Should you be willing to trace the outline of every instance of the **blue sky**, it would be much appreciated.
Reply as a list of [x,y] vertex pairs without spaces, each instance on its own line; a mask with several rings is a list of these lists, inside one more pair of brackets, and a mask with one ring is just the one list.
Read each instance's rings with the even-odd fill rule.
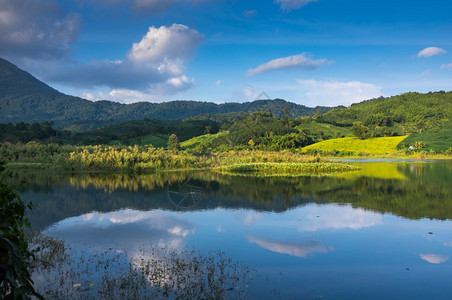
[[410,91],[423,92],[452,89],[452,2],[444,0],[417,1],[282,0],[14,0],[0,0],[0,57],[6,58],[62,92],[94,100],[105,99],[125,103],[141,101],[200,100],[221,103],[251,101],[264,91],[272,98],[281,98],[307,106],[328,105],[346,105],[375,97],[394,95]]

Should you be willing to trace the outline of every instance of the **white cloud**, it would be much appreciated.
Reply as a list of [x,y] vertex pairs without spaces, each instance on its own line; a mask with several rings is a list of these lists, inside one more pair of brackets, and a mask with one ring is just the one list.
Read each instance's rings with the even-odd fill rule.
[[420,254],[420,257],[424,260],[432,264],[440,264],[450,259],[448,258],[450,257],[441,255],[433,254]]
[[314,242],[300,243],[292,243],[276,242],[251,236],[247,238],[250,243],[254,243],[265,249],[278,253],[283,254],[287,254],[293,256],[304,258],[313,253],[326,253],[335,249],[321,246]]
[[224,81],[225,80],[217,80],[216,83],[216,85],[220,86]]
[[287,12],[292,10],[300,8],[306,5],[311,2],[316,2],[319,0],[275,0],[274,2],[278,4],[280,4],[282,10]]
[[[184,25],[174,24],[171,26],[151,27],[141,41],[134,43],[124,59],[114,61],[110,60],[96,61],[83,65],[77,65],[70,68],[59,66],[46,71],[43,75],[46,80],[86,89],[105,88],[112,89],[107,93],[99,93],[104,99],[128,103],[139,101],[148,101],[163,100],[162,97],[175,94],[188,89],[194,85],[194,79],[187,77],[184,73],[186,68],[185,63],[192,58],[197,47],[203,39],[202,35]],[[93,98],[92,92],[88,97]]]
[[442,69],[448,69],[452,68],[452,63],[448,63],[450,64],[444,64],[439,68]]
[[158,28],[151,26],[147,33],[140,42],[134,44],[126,57],[132,61],[137,62],[155,63],[159,64],[166,60],[175,60],[179,59],[184,60],[191,58],[200,42],[203,40],[203,36],[195,30],[191,29],[184,25],[178,24],[174,24],[170,27],[162,26]]
[[419,52],[417,55],[417,57],[429,57],[437,55],[439,55],[447,53],[447,51],[441,48],[435,47],[427,47]]
[[297,81],[297,88],[301,91],[302,103],[308,106],[314,106],[321,105],[326,106],[347,105],[361,101],[378,97],[382,95],[381,87],[369,83],[365,83],[357,81],[342,82],[336,81],[328,81],[306,80],[301,79]]
[[83,98],[93,101],[100,100],[107,100],[127,104],[138,102],[160,102],[166,100],[165,97],[176,94],[181,91],[183,91],[192,87],[194,83],[194,79],[191,79],[184,75],[183,76],[170,78],[165,82],[155,84],[151,84],[149,89],[143,92],[138,90],[126,89],[112,89],[107,92],[99,91],[96,95],[91,93],[85,92],[82,95]]
[[313,59],[307,57],[306,53],[301,53],[301,54],[280,58],[272,60],[257,67],[253,69],[249,69],[247,73],[248,76],[256,75],[257,74],[275,70],[286,69],[290,68],[311,69],[316,69],[322,65],[331,63],[333,62],[326,59],[311,60]]
[[81,19],[80,15],[75,13],[65,14],[55,1],[50,0],[0,0],[0,55],[10,58],[22,59],[25,58],[37,59],[62,58],[68,56],[70,45],[75,42],[81,28]]

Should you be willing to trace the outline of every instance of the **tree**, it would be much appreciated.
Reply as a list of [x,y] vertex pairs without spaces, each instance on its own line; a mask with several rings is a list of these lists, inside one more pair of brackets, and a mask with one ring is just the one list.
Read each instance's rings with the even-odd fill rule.
[[284,114],[285,116],[289,116],[290,112],[290,108],[287,104],[284,109]]
[[357,137],[361,139],[364,139],[369,137],[369,129],[367,126],[363,125],[363,123],[359,121],[355,121],[354,123],[353,121],[353,125],[351,129],[352,133]]
[[171,150],[178,150],[179,148],[179,143],[178,138],[175,133],[171,134],[168,140],[168,149]]

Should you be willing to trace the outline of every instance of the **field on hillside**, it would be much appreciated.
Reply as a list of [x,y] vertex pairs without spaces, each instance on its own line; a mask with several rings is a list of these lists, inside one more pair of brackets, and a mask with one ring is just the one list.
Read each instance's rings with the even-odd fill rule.
[[407,137],[405,136],[399,136],[395,137],[385,137],[366,139],[362,140],[355,137],[348,137],[328,140],[313,144],[302,148],[302,152],[312,152],[316,151],[323,152],[330,152],[330,153],[338,151],[348,154],[389,154],[397,152],[397,145]]
[[338,138],[343,137],[352,136],[350,129],[346,127],[341,127],[330,124],[324,123],[319,123],[312,121],[313,122],[305,123],[301,124],[295,127],[298,131],[306,130],[316,138],[320,140],[324,140],[334,138]]
[[194,148],[198,146],[210,147],[214,144],[217,139],[223,139],[227,137],[229,133],[228,131],[224,131],[214,134],[207,134],[195,137],[180,143],[180,147],[183,149],[190,149]]
[[452,148],[452,123],[448,123],[450,124],[445,125],[441,131],[435,130],[431,130],[420,133],[414,133],[409,136],[401,142],[398,146],[399,148],[403,148],[409,145],[413,145],[417,142],[423,142],[427,147],[422,149],[429,151],[429,150],[433,150],[437,152],[442,152],[446,151],[450,148]]

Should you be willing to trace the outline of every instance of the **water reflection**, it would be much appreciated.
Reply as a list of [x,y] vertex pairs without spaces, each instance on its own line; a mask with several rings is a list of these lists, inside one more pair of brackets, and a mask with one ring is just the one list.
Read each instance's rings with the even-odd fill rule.
[[348,205],[327,205],[322,207],[314,206],[309,206],[305,208],[306,215],[302,224],[298,229],[298,231],[309,231],[349,229],[360,229],[377,225],[382,223],[382,215],[369,211],[354,208]]
[[[257,269],[261,276],[253,279],[250,298],[259,299],[271,298],[322,297],[351,299],[364,298],[410,298],[417,297],[452,298],[452,290],[447,281],[452,275],[452,237],[450,233],[452,214],[452,162],[447,162],[363,163],[363,170],[352,175],[323,177],[315,176],[266,178],[226,176],[208,172],[171,173],[148,175],[106,174],[78,174],[16,173],[15,180],[24,179],[29,183],[20,190],[23,200],[32,200],[37,206],[29,216],[33,227],[43,229],[45,234],[63,239],[72,247],[94,254],[108,248],[118,255],[119,268],[131,264],[133,270],[144,270],[142,260],[151,261],[155,269],[162,268],[161,262],[167,262],[168,252],[173,259],[188,249],[200,253],[219,250],[224,251],[214,265],[208,265],[207,269],[228,264],[231,257]],[[181,262],[190,268],[181,270],[179,279],[188,278],[196,266],[188,264],[196,258],[190,256]],[[163,288],[169,284],[168,276],[158,282],[159,274],[154,274],[144,280]],[[171,289],[174,293],[184,290],[173,281]],[[185,281],[186,285],[195,282],[202,282],[204,273],[192,281]],[[156,247],[170,249],[175,252],[155,251]],[[431,294],[421,287],[426,281]],[[164,266],[173,269],[173,262]],[[231,286],[224,286],[223,292],[229,290]],[[98,277],[96,284],[103,284]],[[105,292],[111,286],[105,284]]]
[[79,245],[87,246],[93,249],[106,249],[110,248],[117,249],[122,249],[128,252],[133,252],[138,247],[149,248],[154,245],[169,246],[173,248],[179,249],[185,245],[184,241],[188,235],[195,234],[195,229],[194,225],[179,216],[174,216],[167,212],[159,211],[140,211],[129,209],[105,213],[93,212],[76,217],[67,218],[53,225],[43,232],[47,235],[58,238],[64,238],[71,246],[76,247]]
[[[383,213],[389,213],[411,219],[431,218],[444,220],[452,218],[452,162],[428,163],[404,163],[391,164],[368,163],[365,167],[372,171],[365,176],[362,174],[347,178],[330,176],[326,177],[311,176],[283,178],[266,178],[226,176],[207,172],[183,173],[170,173],[151,175],[103,174],[82,174],[28,173],[16,174],[15,181],[25,180],[28,184],[21,188],[20,192],[24,200],[32,200],[41,209],[33,211],[30,217],[36,226],[45,227],[68,217],[79,216],[93,211],[104,212],[123,209],[146,210],[158,209],[178,211],[183,210],[194,211],[219,208],[252,210],[251,214],[244,217],[244,222],[251,224],[260,212],[282,212],[311,203],[336,203],[351,204],[353,208],[358,208]],[[388,178],[393,176],[394,168],[402,175],[404,179]],[[186,190],[179,190],[189,178],[189,184],[184,185]],[[363,215],[360,219],[368,221],[367,216]]]
[[449,257],[447,256],[435,254],[420,254],[420,257],[424,260],[432,264],[440,264],[445,262],[449,260]]
[[266,239],[259,238],[251,236],[247,238],[250,243],[254,243],[265,249],[281,254],[286,254],[297,257],[306,258],[311,254],[316,253],[325,253],[335,250],[331,247],[324,247],[313,241],[297,243],[281,242],[273,241]]

